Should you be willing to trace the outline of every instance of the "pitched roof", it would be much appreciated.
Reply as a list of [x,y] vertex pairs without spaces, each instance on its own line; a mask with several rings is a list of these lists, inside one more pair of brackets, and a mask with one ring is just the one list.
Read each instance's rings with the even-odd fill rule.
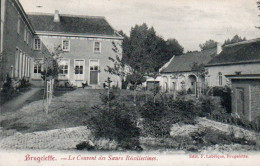
[[214,66],[232,64],[247,63],[256,62],[260,62],[260,38],[252,40],[250,40],[237,43],[225,46],[220,54],[212,59],[208,64],[207,66]]
[[185,72],[192,71],[192,67],[194,63],[201,64],[207,64],[217,53],[217,49],[215,48],[207,50],[206,50],[199,52],[198,51],[194,52],[190,52],[183,55],[177,56],[174,57],[166,68],[161,70],[161,73],[181,72]]
[[115,32],[115,31],[109,24],[106,20],[105,17],[89,16],[83,16],[61,15],[60,13],[60,22],[54,22],[54,14],[30,14],[29,12],[28,16],[36,32],[43,32],[56,33],[84,35],[91,35],[106,36],[117,37],[121,37],[120,35]]

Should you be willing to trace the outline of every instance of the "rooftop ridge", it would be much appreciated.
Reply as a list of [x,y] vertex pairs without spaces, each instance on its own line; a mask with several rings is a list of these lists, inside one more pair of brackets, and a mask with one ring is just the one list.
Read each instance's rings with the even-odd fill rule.
[[255,42],[259,42],[258,41],[260,42],[260,38],[255,38],[257,39],[252,39],[244,41],[242,41],[235,43],[229,44],[223,47],[231,47],[239,45],[247,44]]
[[[105,19],[105,17],[103,16],[96,16],[82,15],[67,14],[60,14],[60,16],[70,17],[83,18],[101,18]],[[27,12],[26,14],[30,16],[31,15],[48,16],[54,16],[54,13],[49,13],[35,12]]]

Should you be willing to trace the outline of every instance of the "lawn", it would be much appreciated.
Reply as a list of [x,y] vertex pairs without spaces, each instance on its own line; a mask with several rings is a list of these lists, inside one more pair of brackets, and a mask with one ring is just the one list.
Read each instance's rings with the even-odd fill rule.
[[41,99],[42,97],[42,91],[32,97],[27,101],[28,104],[24,106],[19,110],[15,112],[7,112],[2,114],[0,118],[0,126],[6,129],[15,129],[20,132],[27,132],[40,131],[54,129],[73,127],[79,126],[83,125],[85,115],[83,110],[91,109],[91,107],[95,105],[100,103],[99,94],[102,90],[94,90],[76,89],[75,91],[63,92],[60,91],[55,93],[51,104],[49,107],[49,113],[47,114],[44,112],[42,100],[35,101],[31,101],[36,98]]

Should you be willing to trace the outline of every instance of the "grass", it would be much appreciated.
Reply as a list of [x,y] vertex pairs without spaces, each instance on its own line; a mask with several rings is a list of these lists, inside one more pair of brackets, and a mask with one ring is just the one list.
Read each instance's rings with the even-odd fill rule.
[[53,129],[73,127],[84,125],[84,121],[86,116],[84,112],[89,109],[96,104],[100,103],[99,96],[100,90],[86,90],[78,89],[74,91],[60,91],[55,93],[51,104],[49,107],[49,111],[48,115],[44,110],[42,98],[43,90],[36,94],[26,101],[27,105],[23,107],[15,112],[7,112],[2,114],[0,118],[0,126],[6,129],[15,129],[21,132],[30,132],[48,130]]

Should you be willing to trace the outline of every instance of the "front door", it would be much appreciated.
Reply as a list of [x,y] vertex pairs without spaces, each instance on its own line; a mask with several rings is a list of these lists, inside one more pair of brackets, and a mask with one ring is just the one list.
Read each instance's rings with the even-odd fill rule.
[[95,85],[99,84],[98,83],[99,67],[99,61],[97,60],[90,60],[90,66],[89,64],[90,68],[90,84]]
[[243,88],[237,88],[236,91],[236,102],[237,106],[236,109],[237,107],[237,112],[239,115],[243,115],[244,116],[245,114],[244,101],[245,103],[244,90]]
[[74,77],[76,82],[78,81],[83,82],[84,78],[85,61],[83,60],[75,60],[74,63],[75,77]]

